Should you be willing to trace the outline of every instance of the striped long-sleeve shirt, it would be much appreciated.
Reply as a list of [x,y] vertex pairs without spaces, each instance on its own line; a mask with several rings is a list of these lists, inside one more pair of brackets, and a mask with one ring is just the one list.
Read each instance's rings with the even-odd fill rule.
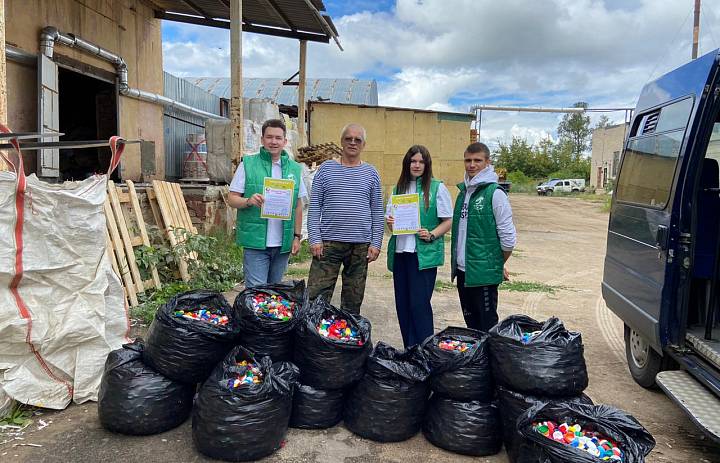
[[379,174],[373,166],[367,163],[352,167],[341,165],[338,161],[330,160],[322,164],[316,173],[312,185],[307,224],[310,244],[318,244],[324,241],[336,241],[354,243],[369,243],[376,248],[381,249],[384,228],[382,194]]

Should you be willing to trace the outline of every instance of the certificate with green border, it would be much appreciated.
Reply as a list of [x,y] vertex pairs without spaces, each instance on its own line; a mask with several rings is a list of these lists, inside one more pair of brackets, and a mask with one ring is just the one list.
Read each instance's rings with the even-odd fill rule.
[[393,235],[403,235],[416,234],[420,228],[419,194],[413,194],[391,195],[391,203],[392,215],[394,219],[393,228]]
[[295,181],[291,179],[278,179],[266,177],[263,181],[263,193],[264,201],[261,210],[261,218],[271,219],[290,220],[292,215],[293,194],[295,186]]

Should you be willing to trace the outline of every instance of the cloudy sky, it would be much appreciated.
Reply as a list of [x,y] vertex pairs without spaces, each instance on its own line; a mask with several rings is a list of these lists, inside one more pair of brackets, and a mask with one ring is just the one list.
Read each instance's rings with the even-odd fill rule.
[[[308,78],[351,78],[376,79],[380,105],[467,112],[472,104],[524,106],[565,107],[584,100],[592,107],[633,107],[644,83],[691,59],[694,0],[323,0],[334,21],[345,51],[341,52],[335,44],[308,43]],[[179,76],[229,77],[229,31],[163,21],[164,68]],[[243,34],[243,73],[245,77],[289,77],[298,70],[298,41],[255,34]],[[483,112],[482,139],[493,144],[519,135],[533,142],[545,137],[555,137],[560,114]],[[702,0],[700,55],[720,47],[720,0]],[[609,113],[612,121],[622,122],[624,113]]]

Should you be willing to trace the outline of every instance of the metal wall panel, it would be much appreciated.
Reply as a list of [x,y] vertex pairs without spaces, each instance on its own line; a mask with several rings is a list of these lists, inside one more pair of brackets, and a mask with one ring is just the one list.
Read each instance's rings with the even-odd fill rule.
[[[186,141],[187,135],[204,132],[205,122],[203,118],[190,115],[186,113],[166,108],[163,115],[165,160],[165,174],[168,179],[176,179],[182,177],[182,165],[186,152],[191,149]],[[220,114],[221,99],[184,79],[176,77],[164,71],[164,95],[196,108],[216,114]]]

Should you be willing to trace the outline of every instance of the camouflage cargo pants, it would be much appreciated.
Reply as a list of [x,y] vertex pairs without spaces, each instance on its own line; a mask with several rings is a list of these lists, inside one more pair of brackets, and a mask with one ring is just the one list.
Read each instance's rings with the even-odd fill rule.
[[323,256],[319,258],[313,257],[308,278],[309,298],[314,299],[321,295],[329,301],[332,297],[336,284],[341,265],[342,265],[342,279],[341,308],[358,315],[363,301],[366,282],[368,265],[367,256],[369,243],[349,243],[333,241],[324,241],[323,246]]

